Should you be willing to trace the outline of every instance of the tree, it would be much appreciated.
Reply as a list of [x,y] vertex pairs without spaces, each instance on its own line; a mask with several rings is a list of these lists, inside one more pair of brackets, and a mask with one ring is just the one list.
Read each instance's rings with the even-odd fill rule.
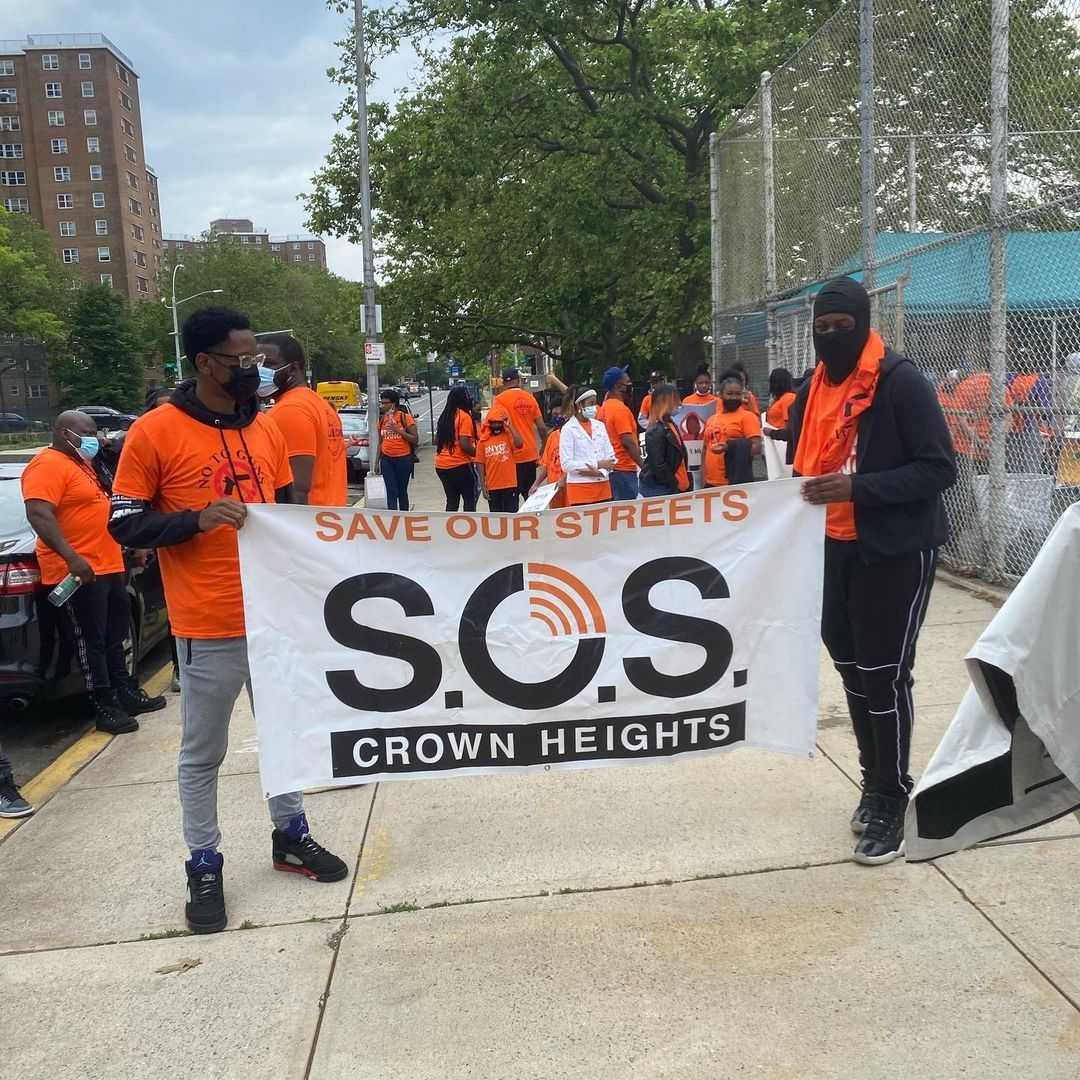
[[70,291],[74,276],[63,269],[56,256],[50,238],[28,215],[8,213],[0,208],[0,333],[32,337],[42,342],[50,351],[62,344],[67,335],[66,321],[70,304]]
[[69,341],[70,355],[55,365],[63,406],[84,404],[103,405],[126,411],[141,407],[144,390],[144,369],[131,328],[131,318],[126,301],[109,286],[86,284],[77,294],[72,313]]
[[[635,355],[647,362],[670,350],[682,370],[702,359],[708,296],[708,135],[752,92],[761,69],[791,52],[836,4],[771,0],[604,0],[401,0],[369,14],[369,30],[377,49],[390,49],[407,37],[421,50],[441,36],[454,35],[449,49],[428,52],[422,86],[393,111],[374,113],[374,193],[391,276],[413,303],[409,322],[441,348],[471,349],[481,344],[529,343],[594,368]],[[337,137],[306,201],[314,228],[358,236],[355,130]],[[348,53],[337,78],[353,79]]]

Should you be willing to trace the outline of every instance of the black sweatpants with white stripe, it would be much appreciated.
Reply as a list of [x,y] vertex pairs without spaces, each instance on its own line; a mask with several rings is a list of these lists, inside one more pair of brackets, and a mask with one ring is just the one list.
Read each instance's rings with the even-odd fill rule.
[[81,586],[59,610],[58,618],[61,631],[70,642],[75,660],[81,670],[87,690],[115,689],[127,682],[128,678],[124,654],[124,645],[129,626],[129,605],[122,572],[97,576],[94,581]]
[[918,635],[924,620],[935,575],[937,550],[921,551],[868,565],[858,557],[857,543],[825,539],[825,555],[822,638],[842,679],[859,750],[864,791],[906,799],[914,787],[908,768],[913,721],[912,674]]

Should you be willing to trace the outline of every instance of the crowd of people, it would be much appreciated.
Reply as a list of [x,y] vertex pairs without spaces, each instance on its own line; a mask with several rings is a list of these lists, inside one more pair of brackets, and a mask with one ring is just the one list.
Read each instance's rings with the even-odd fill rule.
[[[475,511],[481,492],[493,512],[514,513],[529,494],[548,488],[554,506],[683,494],[695,485],[680,411],[703,415],[700,484],[748,483],[767,436],[783,441],[807,502],[827,507],[822,635],[845,688],[862,767],[862,795],[851,819],[857,862],[878,865],[902,855],[913,713],[911,666],[947,528],[941,495],[956,479],[952,439],[934,389],[909,361],[891,351],[870,325],[870,300],[862,284],[842,277],[825,285],[815,300],[813,329],[818,365],[798,387],[783,368],[771,373],[765,419],[743,369],[733,367],[714,388],[708,370],[699,370],[686,397],[658,370],[636,416],[627,371],[611,367],[600,387],[562,386],[562,402],[547,419],[514,368],[503,372],[503,387],[484,416],[462,387],[452,389],[438,423],[434,461],[449,511]],[[306,385],[303,349],[289,334],[257,340],[245,315],[222,307],[193,312],[182,326],[183,347],[195,373],[131,426],[114,469],[94,470],[98,446],[91,418],[67,412],[58,419],[52,445],[26,472],[23,491],[38,534],[43,580],[48,587],[73,574],[80,586],[66,605],[66,626],[77,644],[100,728],[119,733],[136,729],[135,713],[163,706],[134,686],[118,662],[114,600],[125,558],[159,558],[175,645],[182,729],[178,773],[186,862],[188,926],[197,933],[220,930],[227,924],[216,784],[234,704],[250,681],[236,534],[252,504],[285,503],[339,506],[348,502],[343,434],[336,411]],[[312,839],[301,792],[269,799],[273,868],[325,882],[342,879],[347,865]],[[380,394],[381,468],[391,509],[406,510],[417,442],[416,424],[392,389]],[[18,799],[6,761],[0,757],[0,791]]]

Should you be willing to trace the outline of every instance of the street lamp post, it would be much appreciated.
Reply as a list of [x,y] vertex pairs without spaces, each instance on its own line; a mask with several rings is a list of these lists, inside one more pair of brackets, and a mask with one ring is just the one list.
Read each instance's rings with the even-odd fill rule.
[[197,293],[178,301],[176,297],[176,274],[178,270],[184,269],[184,264],[176,263],[172,272],[171,301],[172,319],[177,379],[178,383],[182,377],[182,358],[178,322],[178,307],[183,304],[198,297],[224,293],[223,289],[215,289],[207,290]]

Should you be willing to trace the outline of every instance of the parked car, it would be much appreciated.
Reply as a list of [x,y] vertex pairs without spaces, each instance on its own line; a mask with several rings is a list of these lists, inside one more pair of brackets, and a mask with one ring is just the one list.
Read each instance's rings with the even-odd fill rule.
[[[36,700],[56,698],[86,691],[82,676],[69,648],[58,633],[57,610],[48,602],[34,549],[36,537],[26,518],[20,484],[24,463],[0,464],[0,711],[24,708]],[[134,672],[137,661],[167,635],[168,620],[159,566],[153,556],[145,568],[132,568],[127,575],[126,589],[130,608],[126,654],[129,671]]]
[[137,417],[133,415],[124,413],[106,406],[79,406],[77,410],[91,416],[95,421],[100,431],[127,431]]
[[339,417],[341,422],[346,452],[348,479],[353,482],[361,482],[369,469],[369,434],[367,408],[347,407],[339,410]]
[[0,432],[7,433],[12,433],[25,432],[31,430],[31,425],[29,421],[20,414],[12,412],[0,412]]

